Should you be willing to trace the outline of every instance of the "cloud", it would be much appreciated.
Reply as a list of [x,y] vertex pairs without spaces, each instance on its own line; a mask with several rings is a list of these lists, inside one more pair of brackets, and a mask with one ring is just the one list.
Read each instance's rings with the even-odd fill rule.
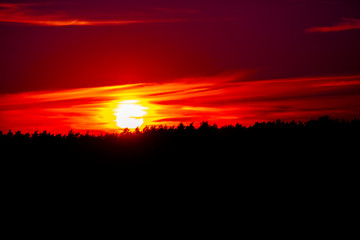
[[147,107],[147,113],[144,117],[144,125],[156,125],[160,124],[173,125],[183,122],[187,124],[194,122],[195,126],[201,122],[207,120],[220,126],[239,122],[244,125],[250,125],[257,121],[272,121],[280,118],[285,121],[304,121],[324,115],[330,115],[331,117],[351,119],[360,116],[360,75],[345,76],[298,78],[263,80],[235,82],[236,75],[224,76],[215,76],[186,79],[181,79],[177,81],[164,83],[140,83],[136,84],[51,91],[17,93],[0,95],[0,130],[8,129],[61,131],[66,132],[71,129],[80,130],[116,131],[114,110],[120,102],[128,100],[138,100],[141,105]]
[[74,17],[69,16],[63,13],[55,13],[51,14],[47,13],[40,13],[32,8],[37,6],[41,6],[41,4],[22,4],[4,3],[0,3],[0,22],[11,23],[15,23],[35,25],[48,26],[96,26],[119,25],[137,24],[152,23],[164,23],[179,22],[186,21],[183,19],[114,19],[116,20],[110,19],[90,19]]
[[343,18],[341,22],[335,25],[326,27],[314,27],[306,29],[305,31],[309,33],[320,32],[336,32],[349,30],[360,29],[360,19],[348,18]]

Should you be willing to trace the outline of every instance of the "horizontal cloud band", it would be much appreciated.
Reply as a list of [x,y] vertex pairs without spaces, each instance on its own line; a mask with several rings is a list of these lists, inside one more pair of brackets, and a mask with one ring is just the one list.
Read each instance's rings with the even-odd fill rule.
[[238,74],[227,76],[219,76],[185,79],[174,82],[150,84],[149,83],[52,91],[34,92],[0,95],[0,130],[5,131],[9,129],[26,131],[37,130],[43,130],[59,132],[66,132],[70,129],[87,130],[116,131],[118,128],[115,123],[114,111],[120,101],[135,100],[147,108],[147,113],[144,117],[144,125],[156,125],[160,124],[175,125],[182,122],[199,124],[202,120],[206,120],[221,125],[240,123],[244,125],[250,125],[257,121],[270,121],[280,119],[287,121],[295,120],[304,121],[324,115],[329,115],[335,118],[352,119],[360,116],[360,76],[319,77],[249,81],[240,78]]
[[335,25],[326,27],[315,27],[306,29],[306,32],[310,33],[317,32],[336,32],[349,30],[360,29],[360,19],[352,19],[344,18],[341,22]]

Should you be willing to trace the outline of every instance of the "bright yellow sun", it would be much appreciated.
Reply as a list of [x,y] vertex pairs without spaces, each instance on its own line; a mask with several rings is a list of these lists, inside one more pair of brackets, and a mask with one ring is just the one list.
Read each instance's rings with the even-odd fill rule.
[[141,126],[142,125],[144,121],[143,116],[146,115],[146,111],[145,111],[147,108],[139,104],[139,100],[127,100],[125,101],[119,102],[118,106],[115,110],[116,122],[117,126],[121,128],[125,128],[134,129]]

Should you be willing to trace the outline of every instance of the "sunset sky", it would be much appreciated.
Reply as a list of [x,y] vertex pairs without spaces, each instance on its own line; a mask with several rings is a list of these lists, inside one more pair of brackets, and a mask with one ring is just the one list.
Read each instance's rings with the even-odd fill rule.
[[71,129],[82,131],[118,131],[127,125],[122,121],[128,119],[142,127],[155,124],[176,125],[181,122],[186,123],[206,121],[220,125],[240,123],[246,125],[259,121],[273,121],[279,118],[286,121],[304,121],[326,115],[336,118],[349,120],[360,117],[360,0],[147,0],[56,0],[0,1],[0,130],[66,132]]

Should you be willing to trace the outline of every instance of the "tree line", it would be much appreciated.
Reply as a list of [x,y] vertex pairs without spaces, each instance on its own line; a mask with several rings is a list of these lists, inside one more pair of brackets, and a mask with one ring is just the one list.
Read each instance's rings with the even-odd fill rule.
[[176,126],[159,125],[145,126],[141,131],[138,127],[133,131],[127,128],[118,133],[108,133],[96,135],[88,133],[83,134],[71,130],[66,134],[57,134],[46,131],[46,130],[42,132],[36,131],[32,133],[23,133],[20,131],[13,132],[10,130],[6,133],[0,132],[0,138],[3,140],[9,139],[28,140],[47,140],[52,139],[56,140],[93,139],[111,139],[127,137],[142,136],[207,136],[211,135],[216,136],[227,136],[242,133],[257,133],[262,130],[265,132],[274,130],[285,131],[287,130],[295,132],[300,130],[311,131],[332,130],[330,131],[341,130],[360,130],[360,119],[354,119],[350,121],[336,119],[332,119],[326,115],[315,120],[310,120],[306,122],[296,121],[285,122],[280,120],[264,122],[256,122],[252,125],[246,127],[238,123],[235,125],[227,125],[218,127],[216,123],[211,124],[207,121],[202,121],[197,129],[193,123],[186,125],[181,123]]
[[174,126],[150,126],[132,131],[126,129],[119,133],[109,133],[101,135],[83,134],[71,131],[66,134],[56,134],[45,131],[30,133],[14,132],[0,133],[0,145],[1,155],[0,168],[6,178],[17,182],[10,187],[25,184],[32,186],[40,185],[50,190],[57,185],[77,190],[78,186],[73,182],[81,184],[85,181],[92,187],[99,182],[113,183],[131,186],[134,181],[140,184],[164,184],[171,189],[175,180],[198,189],[192,182],[207,181],[212,187],[222,182],[221,187],[228,186],[232,191],[242,185],[252,186],[256,189],[268,183],[270,188],[276,185],[285,184],[286,189],[294,188],[294,184],[306,182],[317,189],[313,182],[330,181],[337,183],[342,179],[347,182],[354,182],[352,178],[358,176],[357,169],[360,141],[360,119],[348,121],[333,119],[326,116],[305,122],[285,122],[280,120],[265,122],[259,122],[247,127],[240,124],[219,127],[206,121],[195,127],[193,123]]

